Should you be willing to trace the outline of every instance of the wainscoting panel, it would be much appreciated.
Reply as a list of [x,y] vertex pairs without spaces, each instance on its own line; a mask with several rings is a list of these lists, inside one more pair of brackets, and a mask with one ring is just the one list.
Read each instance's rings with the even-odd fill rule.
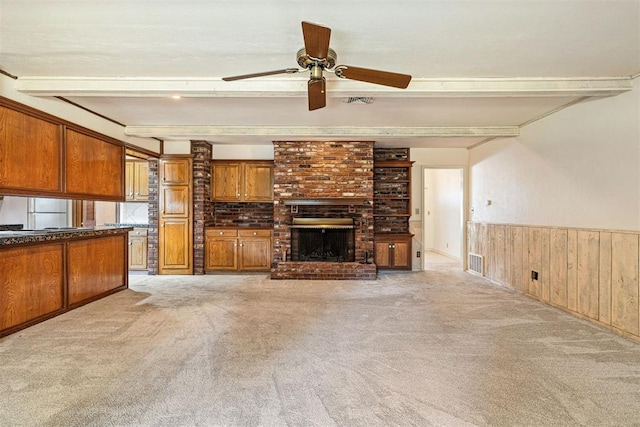
[[548,304],[562,308],[582,318],[586,318],[607,326],[623,334],[636,338],[640,338],[640,232],[479,223],[468,222],[468,240],[469,252],[480,255],[484,258],[484,276],[519,291]]

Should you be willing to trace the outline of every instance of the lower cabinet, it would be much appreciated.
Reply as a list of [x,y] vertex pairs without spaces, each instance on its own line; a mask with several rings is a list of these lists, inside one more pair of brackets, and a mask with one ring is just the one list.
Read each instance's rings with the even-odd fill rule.
[[13,333],[23,328],[57,315],[127,287],[127,230],[116,234],[59,240],[20,244],[14,246],[0,247],[0,337]]
[[108,292],[121,287],[127,282],[127,268],[124,255],[127,251],[125,244],[126,235],[113,236],[75,241],[69,242],[67,259],[68,267],[68,305],[71,307],[93,299]]
[[381,269],[411,270],[412,266],[411,247],[412,234],[376,234],[374,237],[375,259],[376,266]]
[[272,231],[268,229],[250,229],[208,228],[205,235],[205,271],[269,271],[271,266],[272,240]]
[[61,312],[65,309],[65,282],[64,259],[65,243],[53,243],[34,246],[20,247],[4,250],[0,250],[0,312],[0,337],[2,332],[34,320]]
[[129,263],[129,270],[147,270],[148,266],[148,230],[141,228],[134,228],[134,230],[129,232],[129,239],[128,243],[129,247],[128,253]]

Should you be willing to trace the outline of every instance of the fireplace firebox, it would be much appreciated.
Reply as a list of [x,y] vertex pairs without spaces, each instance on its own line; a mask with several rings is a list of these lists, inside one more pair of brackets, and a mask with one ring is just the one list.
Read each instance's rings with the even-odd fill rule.
[[355,262],[355,230],[353,219],[349,218],[293,218],[291,229],[291,261],[308,262]]

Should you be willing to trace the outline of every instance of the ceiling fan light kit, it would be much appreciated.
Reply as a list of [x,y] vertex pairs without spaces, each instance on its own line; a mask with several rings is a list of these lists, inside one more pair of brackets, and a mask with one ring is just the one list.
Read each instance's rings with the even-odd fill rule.
[[329,47],[331,28],[303,21],[302,28],[304,43],[304,47],[297,52],[297,63],[303,69],[292,68],[227,77],[221,80],[230,81],[280,74],[291,74],[306,70],[310,70],[310,78],[308,82],[308,98],[310,111],[326,107],[326,80],[323,75],[323,71],[333,71],[337,77],[403,89],[407,87],[411,79],[410,75],[396,73],[350,66],[346,65],[336,65],[337,55],[335,51]]

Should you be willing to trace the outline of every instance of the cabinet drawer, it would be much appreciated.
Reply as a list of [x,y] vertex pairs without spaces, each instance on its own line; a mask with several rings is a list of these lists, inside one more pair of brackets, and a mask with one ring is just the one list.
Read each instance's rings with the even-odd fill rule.
[[211,229],[207,229],[206,232],[206,237],[237,237],[238,235],[238,230],[234,229],[223,229],[213,228]]
[[134,230],[130,231],[129,234],[130,237],[137,236],[146,237],[148,234],[148,229],[144,228],[134,228]]
[[246,230],[238,230],[239,236],[242,237],[271,237],[271,230],[269,229],[248,229]]

